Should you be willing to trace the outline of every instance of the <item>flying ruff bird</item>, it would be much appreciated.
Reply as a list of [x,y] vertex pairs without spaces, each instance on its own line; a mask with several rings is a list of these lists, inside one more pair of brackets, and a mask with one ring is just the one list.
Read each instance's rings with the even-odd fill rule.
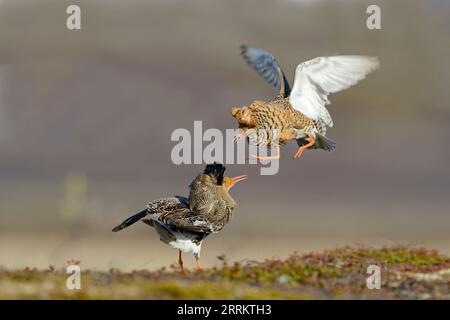
[[268,157],[252,156],[257,159],[267,160],[280,158],[279,144],[295,139],[299,147],[294,157],[299,158],[306,148],[323,149],[329,151],[335,150],[336,143],[326,137],[326,126],[333,127],[333,121],[326,107],[329,103],[328,95],[348,88],[354,85],[380,66],[378,58],[374,57],[351,55],[320,57],[301,63],[296,67],[294,84],[292,90],[282,69],[273,55],[264,50],[245,46],[241,46],[241,54],[250,66],[255,70],[270,84],[280,90],[278,94],[273,101],[254,101],[251,105],[240,108],[236,107],[231,107],[231,114],[239,123],[236,140],[247,137],[250,143],[261,146],[275,146],[278,154]]
[[204,172],[198,175],[190,185],[189,198],[177,196],[155,200],[149,203],[145,209],[128,218],[112,230],[116,232],[128,227],[138,221],[142,221],[148,225],[154,227],[161,241],[179,250],[178,262],[182,271],[184,270],[182,256],[182,252],[193,254],[196,260],[196,268],[200,270],[200,253],[203,240],[211,233],[218,233],[229,221],[233,213],[236,203],[229,193],[230,189],[238,182],[246,179],[245,175],[230,178],[224,175],[225,168],[222,164],[206,165]]

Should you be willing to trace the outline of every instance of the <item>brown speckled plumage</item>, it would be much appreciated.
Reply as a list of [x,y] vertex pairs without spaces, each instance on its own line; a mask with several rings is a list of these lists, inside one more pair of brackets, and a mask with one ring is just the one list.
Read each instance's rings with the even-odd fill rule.
[[[252,144],[260,146],[269,146],[279,144],[283,144],[290,140],[296,140],[301,145],[305,144],[309,133],[315,137],[316,135],[325,136],[326,132],[326,125],[321,121],[315,121],[310,119],[300,112],[296,110],[291,106],[288,98],[283,98],[277,95],[277,98],[268,102],[255,100],[251,105],[240,108],[233,107],[231,111],[232,115],[238,121],[240,130],[242,135],[247,137]],[[323,144],[317,143],[309,148],[323,148]]]
[[224,184],[218,185],[215,177],[207,174],[202,173],[196,177],[196,179],[191,183],[190,188],[189,202],[190,210],[203,215],[207,221],[211,222],[211,227],[214,232],[220,231],[229,221],[236,205],[236,203],[229,193]]
[[[224,176],[225,166],[216,163],[211,165],[207,165],[203,173],[199,174],[190,185],[190,193],[188,198],[178,196],[158,199],[150,202],[146,209],[132,216],[113,229],[115,232],[123,229],[140,220],[156,229],[161,241],[181,251],[193,254],[198,261],[202,242],[209,234],[219,232],[228,223],[236,205],[229,193],[230,188],[239,181],[243,180],[245,176],[231,178]],[[180,254],[180,265],[182,269],[181,252]]]

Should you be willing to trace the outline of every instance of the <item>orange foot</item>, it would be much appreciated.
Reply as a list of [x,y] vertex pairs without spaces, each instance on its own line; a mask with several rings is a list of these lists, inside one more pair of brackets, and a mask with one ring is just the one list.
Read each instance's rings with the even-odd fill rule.
[[304,150],[314,145],[315,143],[315,138],[310,134],[308,134],[308,135],[310,142],[305,145],[304,145],[299,148],[294,156],[294,160],[295,159],[299,158],[302,154]]
[[201,269],[200,261],[198,258],[196,261],[196,270],[198,273]]
[[278,145],[276,145],[276,148],[277,154],[272,156],[262,156],[250,155],[253,159],[262,160],[279,160],[280,158],[280,146]]

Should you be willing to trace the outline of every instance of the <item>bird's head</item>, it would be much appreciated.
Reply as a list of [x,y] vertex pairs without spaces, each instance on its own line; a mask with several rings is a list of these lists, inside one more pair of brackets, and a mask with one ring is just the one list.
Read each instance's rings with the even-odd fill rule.
[[230,111],[233,117],[237,120],[239,124],[248,127],[254,127],[256,124],[255,119],[253,115],[253,111],[248,107],[244,107],[240,108],[236,107],[231,107]]
[[242,175],[233,177],[229,177],[224,175],[225,170],[225,166],[221,165],[223,164],[214,163],[206,166],[205,171],[204,169],[204,174],[208,176],[213,180],[214,180],[216,184],[222,186],[228,191],[236,184],[241,181],[245,180],[247,177],[246,175]]

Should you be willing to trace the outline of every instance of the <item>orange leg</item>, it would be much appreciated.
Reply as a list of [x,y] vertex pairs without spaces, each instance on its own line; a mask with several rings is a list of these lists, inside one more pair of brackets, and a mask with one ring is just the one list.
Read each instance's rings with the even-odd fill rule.
[[201,270],[201,267],[199,258],[197,258],[196,261],[196,270],[197,272]]
[[184,271],[184,269],[182,257],[182,253],[183,252],[179,251],[179,255],[178,262],[181,269],[182,274]]
[[259,160],[279,160],[280,158],[280,147],[277,143],[276,148],[277,154],[272,156],[261,156],[251,155],[252,158]]
[[294,156],[295,159],[299,158],[302,154],[304,150],[314,145],[315,143],[315,138],[310,134],[308,134],[308,136],[310,140],[310,142],[304,145],[299,148]]

